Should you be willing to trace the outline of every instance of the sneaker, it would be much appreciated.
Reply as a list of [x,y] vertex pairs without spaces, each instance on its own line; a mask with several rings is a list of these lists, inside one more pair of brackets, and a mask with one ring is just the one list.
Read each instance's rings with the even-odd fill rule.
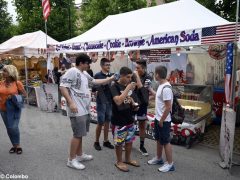
[[114,146],[108,141],[104,142],[103,141],[103,146],[109,148],[110,149],[114,149]]
[[99,142],[95,142],[94,144],[94,148],[98,151],[102,150],[101,146],[100,146]]
[[172,162],[172,164],[165,163],[163,166],[158,169],[158,171],[163,172],[167,172],[176,170],[175,169],[175,168]]
[[148,156],[148,153],[144,146],[143,146],[139,148],[139,150],[142,154],[144,156]]
[[81,162],[82,161],[89,161],[93,159],[93,156],[92,155],[88,155],[84,153],[83,152],[81,156],[76,156],[77,161]]
[[81,170],[85,169],[85,166],[83,164],[79,163],[77,159],[75,158],[74,160],[73,158],[71,162],[68,158],[67,166],[75,169]]
[[164,163],[162,159],[163,158],[159,159],[156,157],[154,157],[154,158],[148,161],[147,163],[150,165],[154,165],[158,164],[159,165],[163,165]]

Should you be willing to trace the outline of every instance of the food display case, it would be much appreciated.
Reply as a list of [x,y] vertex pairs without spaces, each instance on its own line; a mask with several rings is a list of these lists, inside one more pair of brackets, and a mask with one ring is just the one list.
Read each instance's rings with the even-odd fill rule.
[[211,122],[212,107],[213,97],[213,91],[212,86],[194,85],[173,85],[173,92],[179,96],[178,100],[181,106],[184,110],[185,117],[184,118],[184,122],[195,123],[196,123],[202,120],[202,119],[206,119],[206,125],[209,125]]
[[[172,116],[171,129],[171,135],[172,139],[171,142],[175,144],[184,144],[189,149],[196,140],[201,141],[203,137],[205,130],[205,126],[211,123],[212,119],[212,103],[213,93],[212,86],[192,85],[175,84],[171,86],[175,97],[177,97],[178,107],[171,115]],[[153,99],[149,104],[149,107],[147,116],[148,118],[146,132],[148,138],[154,138],[154,130],[155,108],[155,103]],[[179,118],[173,118],[173,116]]]

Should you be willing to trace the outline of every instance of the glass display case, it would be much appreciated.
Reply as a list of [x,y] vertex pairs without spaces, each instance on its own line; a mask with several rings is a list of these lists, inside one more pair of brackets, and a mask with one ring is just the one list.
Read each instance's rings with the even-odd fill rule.
[[184,118],[184,122],[195,123],[199,122],[203,119],[207,119],[206,126],[210,123],[211,119],[212,109],[213,95],[213,91],[212,86],[194,85],[182,85],[175,84],[177,85],[172,85],[174,94],[177,94],[178,98],[178,101],[183,109],[184,109],[184,113],[185,117]]

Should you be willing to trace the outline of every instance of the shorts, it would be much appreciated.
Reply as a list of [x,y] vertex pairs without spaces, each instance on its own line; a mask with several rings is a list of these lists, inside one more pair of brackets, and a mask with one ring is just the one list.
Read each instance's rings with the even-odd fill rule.
[[97,114],[97,118],[98,124],[102,125],[103,124],[105,123],[103,122],[109,122],[111,121],[112,111],[112,104],[110,103],[97,103],[96,106]]
[[143,121],[147,120],[147,106],[145,105],[140,105],[140,106],[137,112],[137,120],[139,121]]
[[130,143],[134,141],[135,139],[135,133],[136,129],[134,124],[131,124],[129,125],[121,127],[123,126],[114,126],[113,124],[112,129],[112,130],[114,142],[115,145],[120,146],[124,144],[125,143]]
[[89,131],[90,121],[90,117],[88,114],[86,115],[74,117],[70,117],[71,125],[73,132],[73,137],[78,138],[84,136],[86,136]]
[[172,122],[163,122],[163,127],[160,127],[159,125],[159,121],[155,119],[154,124],[154,136],[155,140],[159,141],[161,145],[165,145],[169,143],[170,143],[171,139],[170,135],[171,123]]

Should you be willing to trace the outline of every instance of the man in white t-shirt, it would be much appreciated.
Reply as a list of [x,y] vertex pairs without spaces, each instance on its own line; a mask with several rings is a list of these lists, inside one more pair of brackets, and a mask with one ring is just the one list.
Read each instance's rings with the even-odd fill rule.
[[73,137],[71,141],[69,158],[67,164],[69,167],[77,169],[83,169],[86,167],[80,163],[81,161],[92,160],[94,156],[88,155],[82,152],[82,137],[86,135],[89,130],[90,120],[90,107],[91,95],[89,87],[89,83],[98,84],[106,84],[110,82],[115,78],[113,76],[107,79],[94,79],[86,72],[88,65],[92,62],[88,55],[81,53],[76,59],[76,67],[73,67],[66,72],[62,77],[61,81],[60,88],[62,94],[65,98],[67,102],[68,106],[67,111],[70,118],[73,132]]
[[[161,172],[163,172],[174,171],[175,169],[173,164],[172,155],[172,147],[170,143],[170,139],[171,119],[171,113],[173,100],[173,96],[172,89],[170,83],[166,80],[167,72],[167,68],[163,66],[158,66],[155,70],[155,79],[159,82],[159,86],[156,93],[151,88],[150,91],[154,96],[155,94],[155,122],[154,131],[155,139],[157,143],[157,156],[147,162],[151,165],[155,164],[159,164],[164,165],[157,169]],[[164,148],[164,150],[166,155],[166,160],[167,160],[164,164],[162,157],[162,152]]]

